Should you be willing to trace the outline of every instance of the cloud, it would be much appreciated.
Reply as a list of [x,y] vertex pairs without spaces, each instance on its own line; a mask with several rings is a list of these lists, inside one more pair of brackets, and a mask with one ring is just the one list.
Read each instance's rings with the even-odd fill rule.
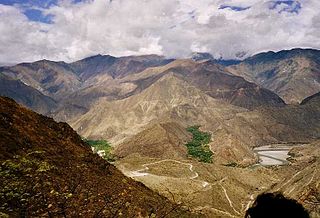
[[319,13],[320,4],[318,0],[284,1],[228,0],[123,0],[86,0],[82,1],[60,0],[45,7],[31,5],[30,8],[41,11],[41,16],[50,17],[50,22],[29,19],[25,14],[26,7],[19,4],[9,5],[0,5],[0,62],[14,62],[31,61],[42,59],[72,61],[95,54],[108,54],[117,56],[145,54],[153,53],[173,57],[185,57],[194,51],[209,52],[215,57],[232,58],[247,56],[261,51],[285,49],[295,47],[307,47],[320,48]]

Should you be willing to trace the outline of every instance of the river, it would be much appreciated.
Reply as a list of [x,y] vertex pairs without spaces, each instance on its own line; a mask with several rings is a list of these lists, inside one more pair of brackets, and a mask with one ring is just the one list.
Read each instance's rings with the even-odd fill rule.
[[281,146],[269,145],[267,146],[263,146],[255,148],[254,151],[259,157],[259,164],[263,166],[282,165],[288,164],[287,158],[290,157],[288,154],[289,151],[292,147],[280,145]]

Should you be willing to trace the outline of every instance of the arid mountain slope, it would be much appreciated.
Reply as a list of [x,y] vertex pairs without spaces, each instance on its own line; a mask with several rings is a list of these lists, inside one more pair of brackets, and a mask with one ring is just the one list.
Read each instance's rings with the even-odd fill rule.
[[[69,95],[67,100],[63,101],[62,108],[53,116],[60,121],[65,117],[60,112],[68,109],[68,105],[77,105],[89,110],[99,99],[104,98],[109,101],[114,100],[124,99],[140,93],[167,74],[173,74],[177,77],[194,86],[214,98],[220,99],[235,105],[251,109],[262,106],[283,106],[284,102],[275,94],[246,81],[242,78],[231,74],[225,71],[223,67],[210,62],[201,63],[190,60],[177,60],[161,66],[144,68],[139,68],[143,72],[131,71],[137,68],[126,68],[125,64],[114,63],[109,67],[118,66],[127,73],[119,75],[112,75],[108,72],[92,74],[85,82],[82,88]],[[78,113],[73,117],[71,113],[63,119],[68,121],[78,116]],[[150,56],[130,57],[130,59],[144,59]],[[110,59],[110,57],[100,56],[101,59],[105,58]],[[118,72],[115,68],[112,72]],[[94,60],[100,57],[95,57]],[[124,59],[126,61],[129,57]]]
[[88,145],[84,143],[78,135],[65,123],[56,123],[52,119],[37,114],[18,105],[11,99],[0,97],[0,163],[0,206],[0,212],[13,217],[22,217],[26,216],[39,217],[47,216],[60,217],[113,217],[121,216],[128,217],[132,216],[139,217],[156,216],[187,217],[192,215],[180,210],[178,206],[172,203],[163,197],[153,192],[140,183],[126,177],[112,165],[93,153]]
[[44,94],[53,98],[59,100],[65,97],[79,88],[80,88],[81,80],[72,70],[66,63],[62,62],[55,62],[46,60],[43,60],[32,63],[24,63],[16,65],[16,66],[0,68],[0,72],[13,78],[21,80],[24,83],[38,90]]
[[162,67],[154,68],[150,68],[141,73],[129,76],[124,81],[130,81],[136,84],[137,86],[135,93],[143,87],[147,87],[151,84],[158,78],[168,73],[172,73],[179,78],[198,88],[200,90],[214,98],[220,99],[237,106],[252,109],[261,106],[283,106],[285,102],[275,94],[268,90],[261,88],[253,83],[251,83],[238,76],[229,73],[221,66],[211,62],[212,61],[202,62],[197,62],[188,59],[184,60],[176,60]]
[[225,127],[231,135],[235,136],[247,145],[251,146],[255,146],[274,143],[299,142],[309,142],[320,137],[320,98],[315,98],[313,102],[309,104],[299,105],[289,105],[284,107],[278,108],[271,107],[267,108],[263,108],[250,112],[239,113],[231,119],[225,121]]
[[318,101],[319,103],[320,96],[320,92],[317,93],[313,95],[308,97],[301,102],[301,105],[310,104],[317,104]]
[[[123,77],[129,74],[133,74],[141,71],[149,67],[164,65],[172,61],[160,56],[152,55],[123,57],[117,58],[110,56],[97,55],[72,63],[68,64],[64,62],[56,62],[44,60],[31,63],[25,63],[10,67],[4,67],[0,68],[1,73],[29,85],[43,94],[51,97],[59,102],[59,107],[49,115],[56,119],[66,121],[78,116],[88,111],[92,104],[101,97],[106,97],[109,99],[117,99],[123,96],[135,88],[135,84],[122,84],[121,81],[115,79],[115,77]],[[41,112],[41,108],[31,108],[36,110]],[[29,107],[32,102],[24,105]],[[30,97],[27,93],[25,97]]]
[[57,62],[44,60],[31,63],[24,63],[9,67],[4,67],[0,68],[1,73],[21,81],[59,102],[59,107],[49,115],[57,120],[68,121],[78,117],[88,111],[99,99],[104,98],[109,101],[123,99],[140,93],[166,74],[171,73],[199,89],[214,98],[221,99],[234,105],[250,109],[267,106],[283,106],[284,102],[275,94],[243,79],[227,72],[224,67],[211,60],[207,61],[177,60],[166,59],[162,56],[152,55],[120,57],[118,58],[106,55],[96,55],[73,63]]
[[193,63],[193,66],[184,67],[178,66],[172,69],[171,70],[184,79],[194,85],[207,94],[214,98],[225,100],[225,101],[234,105],[246,108],[251,109],[258,107],[269,106],[283,106],[285,102],[275,94],[270,91],[260,87],[253,83],[248,82],[241,77],[235,76],[226,72],[224,68],[212,63],[210,61],[203,63]]
[[191,139],[191,135],[186,130],[186,128],[176,123],[169,122],[167,123],[162,123],[156,124],[146,129],[122,143],[115,148],[114,154],[120,157],[125,157],[133,154],[137,154],[148,157],[159,158],[176,158],[180,159],[182,158],[186,158],[187,154],[187,150],[184,144]]
[[[78,119],[74,119],[70,124],[82,135],[90,138],[107,139],[116,146],[126,140],[119,148],[120,157],[128,155],[121,147],[129,146],[128,150],[141,154],[145,152],[149,154],[155,153],[159,154],[157,146],[145,147],[150,150],[137,152],[143,144],[149,144],[148,128],[159,123],[174,122],[185,128],[194,125],[201,125],[204,130],[212,133],[213,140],[210,145],[220,163],[225,164],[232,162],[245,165],[257,161],[251,149],[256,146],[275,143],[298,142],[308,142],[320,137],[320,101],[316,101],[312,104],[276,107],[266,107],[250,111],[240,107],[236,107],[223,101],[212,98],[174,72],[167,71],[164,75],[140,92],[124,99],[111,101],[107,99],[101,99],[85,114]],[[131,78],[141,79],[145,76],[160,72],[150,70],[135,75]],[[171,147],[177,149],[175,153],[182,153],[178,143],[173,143]],[[156,133],[163,132],[156,128]],[[162,151],[161,155],[166,153]],[[133,137],[137,134],[137,138]]]
[[29,108],[30,108],[35,111],[43,114],[47,114],[53,111],[57,108],[57,104],[56,101],[49,97],[44,95],[39,91],[31,87],[26,85],[19,80],[16,80],[9,77],[0,73],[0,95],[3,96],[9,97],[14,99],[19,103],[24,105]]
[[228,67],[228,70],[234,74],[244,77],[246,80],[254,82],[257,84],[274,92],[284,99],[286,103],[300,103],[303,99],[320,91],[320,51],[311,49],[293,49],[291,50],[286,50],[278,52],[271,52],[261,53],[247,59],[240,63],[240,64]]
[[228,166],[223,166],[219,164],[206,164],[191,160],[146,158],[139,156],[129,156],[116,162],[117,167],[122,170],[125,174],[134,178],[142,182],[151,188],[158,191],[169,198],[177,202],[183,202],[188,205],[191,209],[200,211],[208,217],[234,217],[238,218],[243,217],[246,209],[252,202],[256,194],[265,190],[280,178],[271,170],[263,167],[249,168],[244,168]]
[[185,126],[189,125],[200,124],[205,126],[209,125],[217,128],[224,119],[230,119],[236,112],[245,110],[212,98],[193,86],[182,80],[177,78],[174,74],[170,73],[158,80],[140,93],[121,100],[112,101],[108,101],[104,99],[101,100],[91,108],[89,112],[85,114],[79,119],[74,120],[71,124],[80,134],[86,137],[99,138],[105,138],[111,140],[112,143],[118,143],[129,136],[132,136],[143,130],[147,125],[157,123],[163,121],[176,121]]
[[172,61],[161,56],[153,55],[134,56],[120,57],[119,58],[107,55],[97,55],[80,60],[70,64],[70,66],[83,80],[87,80],[96,76],[100,74],[105,74],[109,75],[113,78],[119,77],[123,77],[127,75],[136,73],[140,72],[149,67],[152,67],[164,65]]
[[317,218],[320,217],[320,164],[319,160],[320,152],[320,142],[319,140],[312,143],[311,145],[293,148],[290,152],[291,157],[290,160],[292,165],[288,166],[278,169],[278,173],[286,175],[285,179],[277,184],[276,186],[272,187],[271,191],[281,191],[287,196],[291,198],[296,199],[301,203],[311,212],[310,215]]

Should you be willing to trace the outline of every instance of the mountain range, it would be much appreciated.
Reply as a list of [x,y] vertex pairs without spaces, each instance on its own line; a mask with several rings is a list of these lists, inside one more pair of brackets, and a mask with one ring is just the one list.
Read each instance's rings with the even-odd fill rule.
[[[196,216],[200,214],[212,217],[222,216],[241,217],[252,202],[252,197],[265,190],[282,190],[290,197],[298,199],[317,217],[319,185],[316,179],[318,175],[317,156],[320,132],[320,51],[313,49],[297,49],[260,53],[243,60],[216,60],[208,53],[195,53],[188,59],[168,59],[162,56],[154,55],[115,57],[108,55],[97,55],[71,63],[42,60],[35,62],[0,67],[0,95],[9,97],[28,108],[51,118],[58,122],[67,122],[81,137],[95,141],[107,140],[111,145],[111,152],[115,159],[114,164],[118,169],[107,166],[121,179],[126,178],[117,169],[171,200],[160,197],[169,207],[182,204],[197,215],[178,209],[175,215]],[[9,148],[15,150],[4,150],[3,159],[14,159],[14,155],[27,155],[29,151],[40,150],[51,154],[51,148],[41,148],[40,142],[49,141],[54,150],[56,143],[71,140],[69,150],[56,152],[51,159],[58,160],[75,158],[78,164],[83,164],[82,156],[89,152],[91,164],[86,169],[104,164],[97,155],[93,156],[92,152],[67,124],[56,124],[53,120],[33,113],[5,98],[1,98],[3,120],[26,119],[24,115],[32,120],[16,123],[7,139]],[[287,166],[266,168],[258,165],[259,158],[254,149],[261,146],[279,146],[289,146],[292,156]],[[204,147],[212,153],[211,163],[202,163],[190,154],[190,148],[184,145],[193,140],[193,136],[187,128],[199,126],[199,131],[209,134],[211,139]],[[307,185],[298,189],[300,175],[307,179]],[[105,177],[97,168],[96,175],[85,172],[90,178]],[[141,190],[153,199],[158,198],[144,186]],[[66,157],[63,152],[80,151],[73,157]],[[27,134],[17,141],[10,136],[23,133]],[[64,176],[53,174],[65,183],[69,183]],[[35,128],[32,133],[27,132],[28,126]],[[22,153],[14,146],[22,144]],[[142,214],[149,213],[146,208],[141,207]],[[310,198],[317,199],[314,205],[310,203]],[[0,135],[7,135],[6,126]],[[38,159],[46,159],[43,155],[39,155]],[[123,214],[133,212],[125,209]],[[37,137],[35,132],[42,132]],[[61,140],[56,142],[51,137]],[[151,205],[153,211],[156,205]],[[293,191],[289,187],[296,187]]]
[[235,66],[230,66],[229,70],[235,74],[243,77],[249,81],[253,81],[261,86],[274,92],[280,96],[285,102],[290,104],[299,103],[307,97],[319,92],[320,82],[319,66],[320,64],[320,51],[312,49],[294,49],[289,51],[269,52],[258,54],[245,60],[241,63]]

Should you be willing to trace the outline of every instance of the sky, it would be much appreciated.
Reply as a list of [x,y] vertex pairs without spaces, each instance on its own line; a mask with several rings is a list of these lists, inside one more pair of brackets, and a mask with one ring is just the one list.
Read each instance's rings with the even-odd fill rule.
[[256,0],[0,0],[0,63],[9,63],[28,62],[45,59],[70,62],[96,54],[106,54],[117,56],[152,54],[163,55],[170,58],[182,58],[189,57],[192,52],[210,52],[215,58],[232,59],[239,58],[241,59],[263,51],[289,49],[298,47],[320,49],[320,0],[288,0],[284,1]]

